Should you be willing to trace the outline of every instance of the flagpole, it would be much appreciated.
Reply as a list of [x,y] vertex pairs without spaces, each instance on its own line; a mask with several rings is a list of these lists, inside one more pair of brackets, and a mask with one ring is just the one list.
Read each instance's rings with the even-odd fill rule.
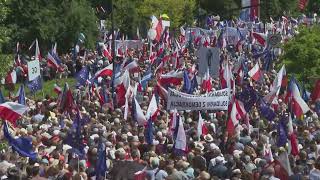
[[[112,44],[111,42],[112,50],[112,60],[113,68],[112,79],[114,82],[115,76],[115,54],[116,56],[115,49],[115,42],[114,25],[114,15],[113,0],[111,0],[111,21],[112,25],[111,29],[112,33]],[[115,102],[113,102],[114,96],[114,83],[112,83],[111,91],[112,103],[114,108],[115,106]]]
[[80,161],[79,163],[80,159],[79,161],[79,155],[77,155],[78,159],[78,173],[80,173]]

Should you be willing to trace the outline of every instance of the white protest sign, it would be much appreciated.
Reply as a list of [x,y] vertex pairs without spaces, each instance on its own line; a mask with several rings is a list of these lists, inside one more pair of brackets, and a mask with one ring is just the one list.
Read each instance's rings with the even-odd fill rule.
[[165,27],[170,27],[170,21],[162,20],[162,26]]
[[31,81],[38,77],[39,75],[40,77],[40,67],[39,60],[32,60],[34,61],[30,61],[27,63],[28,69],[28,73],[29,81]]
[[229,99],[230,90],[228,89],[219,90],[211,92],[207,94],[201,95],[192,95],[180,92],[169,88],[167,105],[167,109],[188,110],[226,110],[228,109]]

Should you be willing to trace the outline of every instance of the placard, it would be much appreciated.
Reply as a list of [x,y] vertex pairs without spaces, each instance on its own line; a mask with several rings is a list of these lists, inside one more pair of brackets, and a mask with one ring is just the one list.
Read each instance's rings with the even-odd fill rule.
[[31,81],[38,77],[39,75],[40,77],[40,67],[39,60],[32,60],[34,61],[30,61],[27,63],[28,69],[28,75],[29,81]]

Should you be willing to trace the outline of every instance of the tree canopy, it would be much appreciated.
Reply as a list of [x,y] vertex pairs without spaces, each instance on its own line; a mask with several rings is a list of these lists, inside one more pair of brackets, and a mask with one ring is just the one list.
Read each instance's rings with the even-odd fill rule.
[[47,1],[41,0],[32,0],[28,1],[20,0],[9,0],[7,6],[10,10],[6,22],[12,30],[11,36],[14,43],[19,41],[23,46],[29,46],[37,37],[41,44],[41,48],[48,50],[55,41],[59,44],[58,49],[65,51],[72,47],[76,40],[76,39],[80,32],[85,33],[87,41],[86,42],[89,47],[93,47],[97,36],[97,17],[96,17],[93,9],[87,7],[90,7],[90,3],[85,0],[72,1],[64,0]]
[[[97,27],[99,18],[106,20],[106,25],[109,30],[111,26],[110,16],[111,10],[111,0],[77,0],[73,1],[67,0],[56,0],[52,1],[44,0],[0,0],[0,48],[11,53],[15,43],[19,41],[22,46],[29,47],[35,38],[38,38],[42,49],[46,50],[50,49],[53,43],[57,41],[59,51],[66,52],[73,46],[80,32],[86,35],[86,47],[93,47],[98,35]],[[130,38],[134,38],[138,27],[140,30],[140,34],[146,35],[150,25],[150,15],[158,16],[165,13],[170,17],[171,23],[171,30],[176,29],[185,24],[189,26],[194,24],[197,19],[204,24],[206,15],[219,15],[224,19],[237,18],[241,9],[241,0],[235,0],[204,0],[129,0],[113,0],[115,27]],[[269,16],[276,19],[281,17],[284,13],[290,15],[296,15],[299,13],[298,6],[298,0],[260,0],[260,15],[262,20],[269,20]],[[310,0],[305,13],[311,12],[318,12],[320,0]]]
[[301,28],[298,35],[296,36],[286,44],[284,46],[284,54],[282,57],[283,62],[287,67],[289,73],[295,75],[299,80],[304,82],[309,88],[312,84],[314,79],[320,77],[320,25],[314,25],[313,27]]

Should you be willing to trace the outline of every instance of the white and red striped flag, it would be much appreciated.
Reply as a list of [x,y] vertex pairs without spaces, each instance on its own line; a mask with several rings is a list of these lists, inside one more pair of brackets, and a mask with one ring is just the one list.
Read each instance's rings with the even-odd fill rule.
[[95,73],[94,78],[96,78],[104,76],[110,76],[111,78],[113,71],[113,64],[109,64],[108,66],[100,70]]
[[200,141],[201,134],[202,135],[204,135],[208,134],[208,130],[205,125],[204,121],[201,115],[201,113],[199,110],[199,119],[197,129],[197,134]]
[[28,107],[24,105],[14,102],[6,102],[2,104],[0,104],[0,118],[7,120],[13,124],[15,124],[16,120],[17,120],[27,111]]
[[256,63],[256,64],[248,73],[248,74],[253,80],[258,81],[260,80],[261,76],[261,71],[258,63]]
[[309,0],[299,0],[298,5],[299,10],[302,11],[304,10],[307,5],[308,1]]

